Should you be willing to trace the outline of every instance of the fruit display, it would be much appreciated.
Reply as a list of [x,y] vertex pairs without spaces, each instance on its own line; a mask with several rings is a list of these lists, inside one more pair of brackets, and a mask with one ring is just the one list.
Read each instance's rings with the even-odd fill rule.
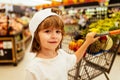
[[79,40],[74,40],[70,42],[69,43],[69,49],[75,51],[79,48],[81,48],[79,47],[83,44],[84,40],[82,39],[77,39]]
[[[84,30],[80,31],[81,33],[73,38],[75,39],[69,43],[69,49],[75,51],[81,46],[79,46],[77,45],[77,41],[82,38],[82,39],[84,43],[84,39],[85,37],[88,32],[96,32],[97,34],[106,33],[111,31],[120,29],[120,12],[115,12],[117,13],[113,13],[111,16],[111,18],[109,18],[101,19],[95,22],[90,24],[89,26],[90,27]],[[104,50],[109,50],[113,44],[114,38],[119,38],[120,40],[120,35],[115,35],[117,34],[110,36],[108,36],[109,34],[107,36],[105,35],[106,36],[101,36],[97,41],[92,44],[91,45],[88,50],[89,51],[90,51],[94,54],[97,52],[106,51]],[[82,44],[82,41],[81,42]]]
[[97,52],[101,52],[102,51],[101,46],[102,48],[101,42],[98,40],[96,41],[91,45],[88,47],[87,53],[94,55],[99,53]]
[[11,18],[10,20],[9,18],[9,28],[8,26],[9,31],[9,35],[12,35],[20,31],[22,31],[23,27],[23,25],[15,20],[16,19]]
[[107,40],[107,36],[105,35],[106,36],[101,36],[99,39],[99,40],[101,43],[105,43]]
[[7,27],[8,29],[7,24],[7,16],[4,16],[0,15],[0,35],[2,36],[7,34]]
[[7,17],[9,16],[4,15],[0,15],[0,29],[1,33],[0,31],[0,36],[11,35],[12,35],[18,32],[22,31],[23,27],[23,25],[15,20],[15,19]]
[[88,51],[87,49],[87,53],[94,55],[99,54],[105,51],[107,51],[112,48],[113,44],[113,41],[111,37],[107,35],[103,36],[102,35],[99,39],[89,46]]
[[111,18],[107,18],[100,20],[99,20],[96,22],[90,24],[89,27],[88,32],[92,32],[103,33],[107,31],[112,31],[113,30],[120,29],[120,12],[115,12],[117,13],[113,13],[111,16]]

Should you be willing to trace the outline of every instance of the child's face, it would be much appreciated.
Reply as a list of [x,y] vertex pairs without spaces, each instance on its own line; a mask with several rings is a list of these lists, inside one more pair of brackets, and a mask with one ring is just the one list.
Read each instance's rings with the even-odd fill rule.
[[61,29],[51,28],[46,28],[48,29],[43,29],[39,31],[39,37],[41,45],[41,49],[45,49],[56,50],[56,49],[59,45],[62,39],[62,34]]

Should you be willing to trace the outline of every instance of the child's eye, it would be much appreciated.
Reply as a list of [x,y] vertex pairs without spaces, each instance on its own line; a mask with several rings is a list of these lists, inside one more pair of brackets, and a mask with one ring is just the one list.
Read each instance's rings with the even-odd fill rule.
[[56,33],[61,33],[61,30],[57,30]]
[[49,30],[45,30],[46,33],[49,33],[51,31]]

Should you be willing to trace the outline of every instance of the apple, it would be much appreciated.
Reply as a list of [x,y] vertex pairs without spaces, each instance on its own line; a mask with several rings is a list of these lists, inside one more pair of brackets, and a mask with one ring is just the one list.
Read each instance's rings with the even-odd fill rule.
[[99,39],[99,40],[101,43],[105,43],[107,40],[107,36],[105,35],[106,36],[101,36]]
[[76,43],[76,47],[78,48],[83,44],[84,40],[83,39],[79,39]]

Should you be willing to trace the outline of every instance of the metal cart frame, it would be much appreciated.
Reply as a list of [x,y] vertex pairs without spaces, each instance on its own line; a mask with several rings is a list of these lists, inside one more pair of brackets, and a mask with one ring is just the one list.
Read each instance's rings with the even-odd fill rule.
[[[75,65],[75,67],[68,72],[68,80],[91,80],[97,77],[102,74],[104,74],[107,80],[109,80],[109,78],[107,74],[109,74],[110,71],[114,62],[116,56],[120,45],[120,40],[115,38],[115,40],[112,36],[113,41],[113,45],[112,47],[109,51],[105,51],[99,54],[95,55],[87,53],[86,54],[84,58],[83,56],[83,58],[79,63]],[[63,46],[62,44],[63,49],[64,49],[69,53],[73,53],[72,51],[67,48],[68,44],[70,40],[70,38],[65,41],[63,41]],[[67,46],[66,47],[66,48],[63,47]]]

